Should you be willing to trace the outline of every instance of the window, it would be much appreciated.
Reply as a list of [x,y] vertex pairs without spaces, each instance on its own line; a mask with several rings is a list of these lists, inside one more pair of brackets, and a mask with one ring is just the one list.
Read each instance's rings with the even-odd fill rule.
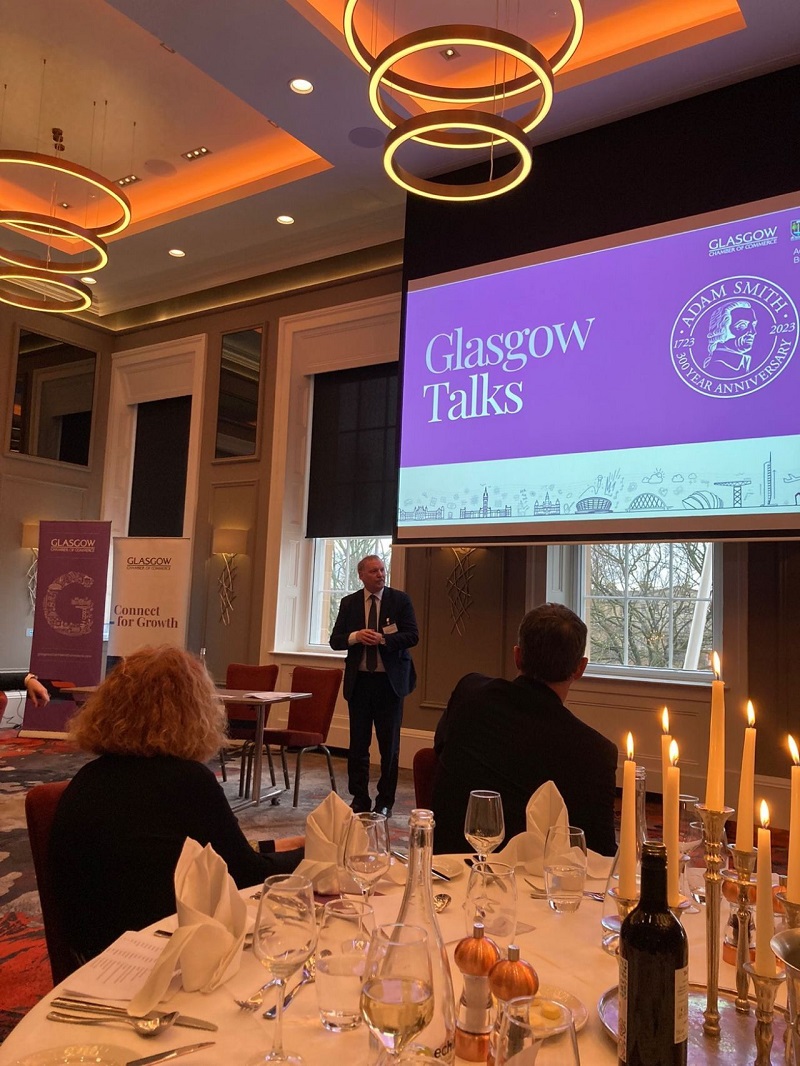
[[364,557],[371,554],[379,555],[384,561],[387,573],[387,584],[390,584],[391,550],[391,536],[381,537],[359,537],[316,539],[314,545],[313,583],[310,622],[309,645],[328,645],[331,631],[337,616],[340,602],[344,596],[362,587],[357,572],[357,564]]
[[708,657],[713,645],[712,576],[713,545],[701,542],[679,543],[637,543],[584,545],[580,550],[580,612],[589,629],[587,653],[597,672],[622,667],[649,674],[662,671],[704,671],[708,669]]

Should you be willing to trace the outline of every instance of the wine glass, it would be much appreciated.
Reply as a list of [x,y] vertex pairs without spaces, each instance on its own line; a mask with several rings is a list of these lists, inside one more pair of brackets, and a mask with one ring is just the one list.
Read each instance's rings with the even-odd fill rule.
[[372,939],[367,957],[361,994],[361,1012],[369,1028],[391,1058],[398,1056],[411,1040],[431,1022],[434,1007],[432,972],[425,930],[415,926],[394,924],[380,927]]
[[503,1006],[494,1059],[495,1066],[505,1066],[512,1063],[536,1063],[536,1066],[581,1066],[572,1014],[568,1007],[556,1001],[537,996],[512,999]]
[[373,812],[353,813],[348,829],[344,849],[344,866],[362,890],[364,902],[368,903],[371,892],[375,884],[389,870],[391,854],[387,818],[383,815]]
[[272,1050],[251,1060],[250,1066],[259,1066],[263,1063],[287,1063],[293,1066],[302,1066],[304,1060],[299,1055],[284,1051],[282,1040],[282,1017],[287,978],[305,963],[315,948],[317,936],[313,890],[310,880],[296,874],[282,874],[269,877],[265,880],[253,929],[253,953],[272,976],[277,989],[277,1002]]
[[475,851],[479,862],[485,862],[489,853],[495,850],[505,837],[505,831],[502,799],[499,792],[483,790],[470,791],[465,818],[464,831],[465,838]]
[[698,798],[694,796],[681,794],[679,798],[679,826],[680,882],[679,889],[680,893],[687,901],[685,909],[688,913],[698,913],[700,909],[691,902],[692,896],[688,876],[688,867],[690,856],[703,841],[703,827],[697,816],[696,806],[699,802]]

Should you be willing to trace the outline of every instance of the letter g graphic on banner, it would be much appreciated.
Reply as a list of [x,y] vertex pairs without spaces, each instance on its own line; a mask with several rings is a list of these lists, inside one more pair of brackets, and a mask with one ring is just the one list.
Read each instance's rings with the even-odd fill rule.
[[92,632],[93,612],[93,601],[90,597],[72,596],[69,600],[69,606],[75,609],[78,619],[71,621],[63,618],[59,606],[59,594],[72,586],[80,586],[89,590],[94,584],[94,580],[87,574],[75,571],[71,571],[58,577],[48,585],[43,604],[45,620],[50,628],[64,636],[85,636]]

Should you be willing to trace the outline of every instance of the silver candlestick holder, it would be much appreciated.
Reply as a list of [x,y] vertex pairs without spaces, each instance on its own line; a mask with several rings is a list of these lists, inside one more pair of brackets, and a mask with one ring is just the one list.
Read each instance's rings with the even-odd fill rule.
[[773,1040],[773,1023],[775,999],[780,986],[786,979],[785,973],[779,972],[770,976],[761,975],[755,972],[753,965],[749,961],[743,966],[753,983],[756,1002],[756,1023],[755,1030],[756,1056],[753,1066],[770,1066]]
[[786,887],[781,887],[775,893],[775,899],[782,907],[786,917],[786,924],[789,929],[795,929],[800,928],[800,902],[791,902],[786,899]]
[[720,1037],[719,985],[720,939],[720,917],[722,849],[722,834],[726,822],[734,812],[734,808],[726,807],[716,810],[699,803],[697,809],[704,827],[706,870],[705,874],[706,902],[707,993],[703,1029],[706,1036],[716,1039]]
[[745,965],[750,963],[750,933],[752,921],[752,911],[750,894],[754,887],[752,876],[756,866],[757,851],[754,847],[749,852],[736,849],[732,851],[737,893],[737,905],[736,916],[738,927],[736,969],[736,990],[735,1009],[739,1012],[745,1014],[749,1013],[749,987],[750,979]]

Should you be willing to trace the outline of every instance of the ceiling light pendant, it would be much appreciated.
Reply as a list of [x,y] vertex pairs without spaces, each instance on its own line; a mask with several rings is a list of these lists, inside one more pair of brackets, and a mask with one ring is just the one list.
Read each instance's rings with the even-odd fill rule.
[[[131,222],[130,202],[118,185],[94,171],[63,158],[63,133],[54,128],[55,157],[26,151],[0,149],[0,173],[5,167],[12,175],[11,184],[22,188],[29,203],[40,202],[42,211],[22,210],[7,206],[0,212],[0,228],[22,234],[31,241],[46,244],[40,253],[0,246],[0,301],[22,308],[54,313],[72,313],[85,310],[92,305],[91,289],[70,275],[82,275],[102,269],[109,262],[105,238],[121,233]],[[62,213],[70,209],[75,216],[75,205],[82,201],[86,204],[85,212],[95,220],[93,225],[80,225]],[[76,244],[82,249],[78,255],[72,251]],[[54,255],[54,245],[60,255]]]
[[[524,181],[532,167],[532,145],[527,135],[545,120],[554,100],[554,74],[567,64],[576,51],[584,29],[583,0],[569,0],[572,11],[572,26],[560,47],[547,58],[530,42],[497,26],[450,24],[417,29],[370,52],[354,25],[358,0],[345,0],[343,31],[349,48],[359,64],[370,73],[368,93],[372,109],[390,130],[384,149],[384,165],[388,175],[409,192],[434,199],[464,201],[487,199],[508,191]],[[405,169],[396,157],[400,146],[410,141],[448,149],[511,148],[520,156],[516,165],[502,176],[466,186],[428,180]],[[473,48],[483,48],[495,53],[495,84],[441,84],[425,82],[400,73],[396,68],[402,61],[431,49],[446,57]],[[533,91],[538,98],[527,113],[513,121],[502,112]],[[408,97],[418,114],[408,118],[409,107],[399,110],[390,101],[390,94]],[[440,110],[428,112],[421,100],[447,105]],[[514,77],[505,78],[506,65],[510,63]]]
[[72,313],[88,309],[92,302],[91,292],[85,284],[73,278],[55,276],[47,271],[0,265],[0,302],[25,309],[53,313]]

